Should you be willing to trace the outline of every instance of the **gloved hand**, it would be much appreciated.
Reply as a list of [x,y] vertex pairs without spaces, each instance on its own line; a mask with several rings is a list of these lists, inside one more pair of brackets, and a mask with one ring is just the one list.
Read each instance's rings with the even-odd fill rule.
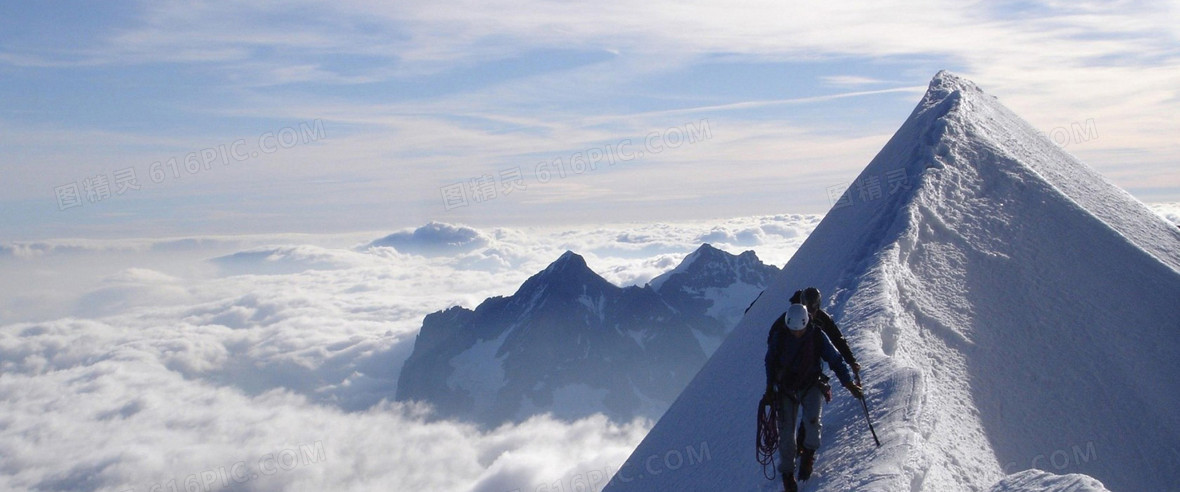
[[860,365],[854,361],[851,365],[851,367],[854,377],[855,383],[860,386],[862,383],[860,375]]
[[858,383],[852,382],[854,383],[844,384],[845,388],[857,399],[863,399],[864,395],[862,387]]

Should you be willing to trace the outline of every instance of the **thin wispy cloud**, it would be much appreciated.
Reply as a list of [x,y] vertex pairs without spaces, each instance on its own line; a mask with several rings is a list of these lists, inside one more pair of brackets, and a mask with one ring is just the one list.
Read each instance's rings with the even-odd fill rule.
[[770,100],[747,101],[718,105],[666,110],[645,113],[598,118],[590,120],[596,122],[640,117],[663,116],[709,113],[756,109],[780,106],[815,103],[873,95],[900,93],[920,94],[926,90],[926,86],[910,86],[876,90],[850,92],[798,98]]
[[[28,149],[19,141],[5,160],[19,179],[0,183],[6,197],[40,204],[37,222],[52,223],[64,219],[52,212],[54,187],[129,165],[145,167],[162,156],[120,141],[190,141],[194,152],[206,145],[252,137],[279,126],[320,118],[331,131],[329,140],[250,167],[261,172],[209,174],[188,195],[223,186],[255,188],[281,174],[291,183],[290,194],[348,197],[351,212],[396,195],[396,207],[421,211],[404,225],[448,218],[439,208],[439,187],[540,158],[555,158],[606,142],[626,140],[712,114],[719,136],[768,124],[804,130],[796,147],[833,138],[851,142],[891,132],[912,106],[914,94],[938,68],[951,68],[970,76],[1045,131],[1093,119],[1103,135],[1069,148],[1100,170],[1127,166],[1114,177],[1127,186],[1179,187],[1167,170],[1178,154],[1174,144],[1175,82],[1179,77],[1176,9],[1169,5],[1084,3],[983,4],[875,2],[798,9],[771,2],[726,6],[692,3],[602,4],[593,9],[558,2],[506,1],[452,4],[343,2],[329,6],[305,2],[242,5],[126,4],[96,12],[93,20],[41,16],[79,25],[78,34],[44,46],[20,29],[10,29],[0,59],[18,78],[13,90],[48,91],[40,101],[64,100],[61,107],[23,103],[0,117],[5,126],[23,130],[22,141],[54,140],[55,149]],[[776,149],[754,135],[743,148],[727,147],[725,162],[760,169]],[[725,183],[734,173],[721,173],[707,145],[680,152],[676,159],[695,162],[687,169]],[[109,92],[111,103],[81,106],[57,95],[90,91]],[[76,87],[55,89],[22,81],[44,76],[69,78]],[[824,190],[794,190],[810,196],[807,211],[824,210]],[[635,182],[627,173],[615,173],[597,186],[609,188]],[[843,181],[864,158],[831,171],[829,182]],[[381,184],[365,190],[322,184],[357,180]],[[110,131],[119,126],[118,137],[93,146],[95,131]],[[37,18],[36,8],[27,7],[12,18]],[[781,211],[751,206],[736,214]],[[528,214],[527,204],[519,202],[512,215]],[[234,227],[223,214],[221,231]],[[801,152],[818,154],[827,143]]]
[[860,76],[846,75],[836,75],[834,76],[827,76],[821,77],[821,80],[829,84],[837,86],[849,86],[853,87],[871,85],[877,85],[889,83],[885,81],[873,78]]

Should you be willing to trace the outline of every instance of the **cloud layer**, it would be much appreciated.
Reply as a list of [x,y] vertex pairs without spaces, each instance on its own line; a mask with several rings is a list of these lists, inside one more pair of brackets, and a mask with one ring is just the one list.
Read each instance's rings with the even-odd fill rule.
[[1165,203],[1163,204],[1150,204],[1151,208],[1166,219],[1175,224],[1180,225],[1180,203]]
[[[183,490],[187,479],[205,490],[457,490],[505,492],[564,482],[601,487],[651,426],[650,422],[611,422],[600,416],[569,423],[543,417],[485,432],[466,423],[432,419],[429,408],[392,402],[399,368],[408,355],[424,314],[458,304],[471,307],[487,296],[509,294],[524,280],[568,249],[583,252],[593,267],[618,284],[640,284],[671,268],[704,240],[734,253],[753,248],[767,261],[782,265],[817,223],[819,217],[798,215],[642,226],[605,226],[588,230],[544,229],[476,229],[444,224],[427,225],[431,231],[458,231],[458,237],[482,237],[480,248],[463,248],[448,256],[410,254],[370,243],[377,235],[221,239],[217,242],[181,241],[198,245],[177,256],[172,240],[89,243],[46,240],[36,253],[0,258],[2,273],[40,271],[88,286],[54,302],[71,306],[72,315],[0,325],[0,398],[7,402],[0,416],[0,489],[145,491],[173,480]],[[91,265],[84,279],[70,274],[79,262]],[[397,236],[414,239],[412,230]]]

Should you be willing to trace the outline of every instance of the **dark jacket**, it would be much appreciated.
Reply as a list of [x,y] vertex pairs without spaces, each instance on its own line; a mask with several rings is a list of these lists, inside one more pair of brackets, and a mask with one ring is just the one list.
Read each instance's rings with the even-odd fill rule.
[[[847,341],[833,319],[822,308],[813,313],[809,312],[813,322],[817,324],[827,336],[842,356],[847,364],[851,365],[856,363],[856,360]],[[798,289],[790,299],[790,302],[794,304],[801,303],[802,291]]]
[[848,365],[856,364],[856,360],[847,341],[834,321],[823,309],[818,309],[812,316],[812,322],[821,328],[821,329],[841,355]]
[[768,340],[768,349],[764,360],[768,385],[775,384],[780,391],[795,391],[804,389],[816,381],[823,372],[821,361],[826,361],[835,372],[840,381],[846,385],[852,382],[850,371],[842,357],[824,332],[815,323],[809,323],[803,336],[798,338],[790,334],[786,326],[785,314],[777,319],[772,326]]

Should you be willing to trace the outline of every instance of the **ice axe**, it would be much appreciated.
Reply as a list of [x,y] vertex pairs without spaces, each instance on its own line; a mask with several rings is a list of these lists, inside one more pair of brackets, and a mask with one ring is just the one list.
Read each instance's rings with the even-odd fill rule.
[[875,432],[871,419],[869,410],[867,406],[867,397],[862,393],[861,398],[860,398],[868,426],[875,442],[877,447],[882,446]]

